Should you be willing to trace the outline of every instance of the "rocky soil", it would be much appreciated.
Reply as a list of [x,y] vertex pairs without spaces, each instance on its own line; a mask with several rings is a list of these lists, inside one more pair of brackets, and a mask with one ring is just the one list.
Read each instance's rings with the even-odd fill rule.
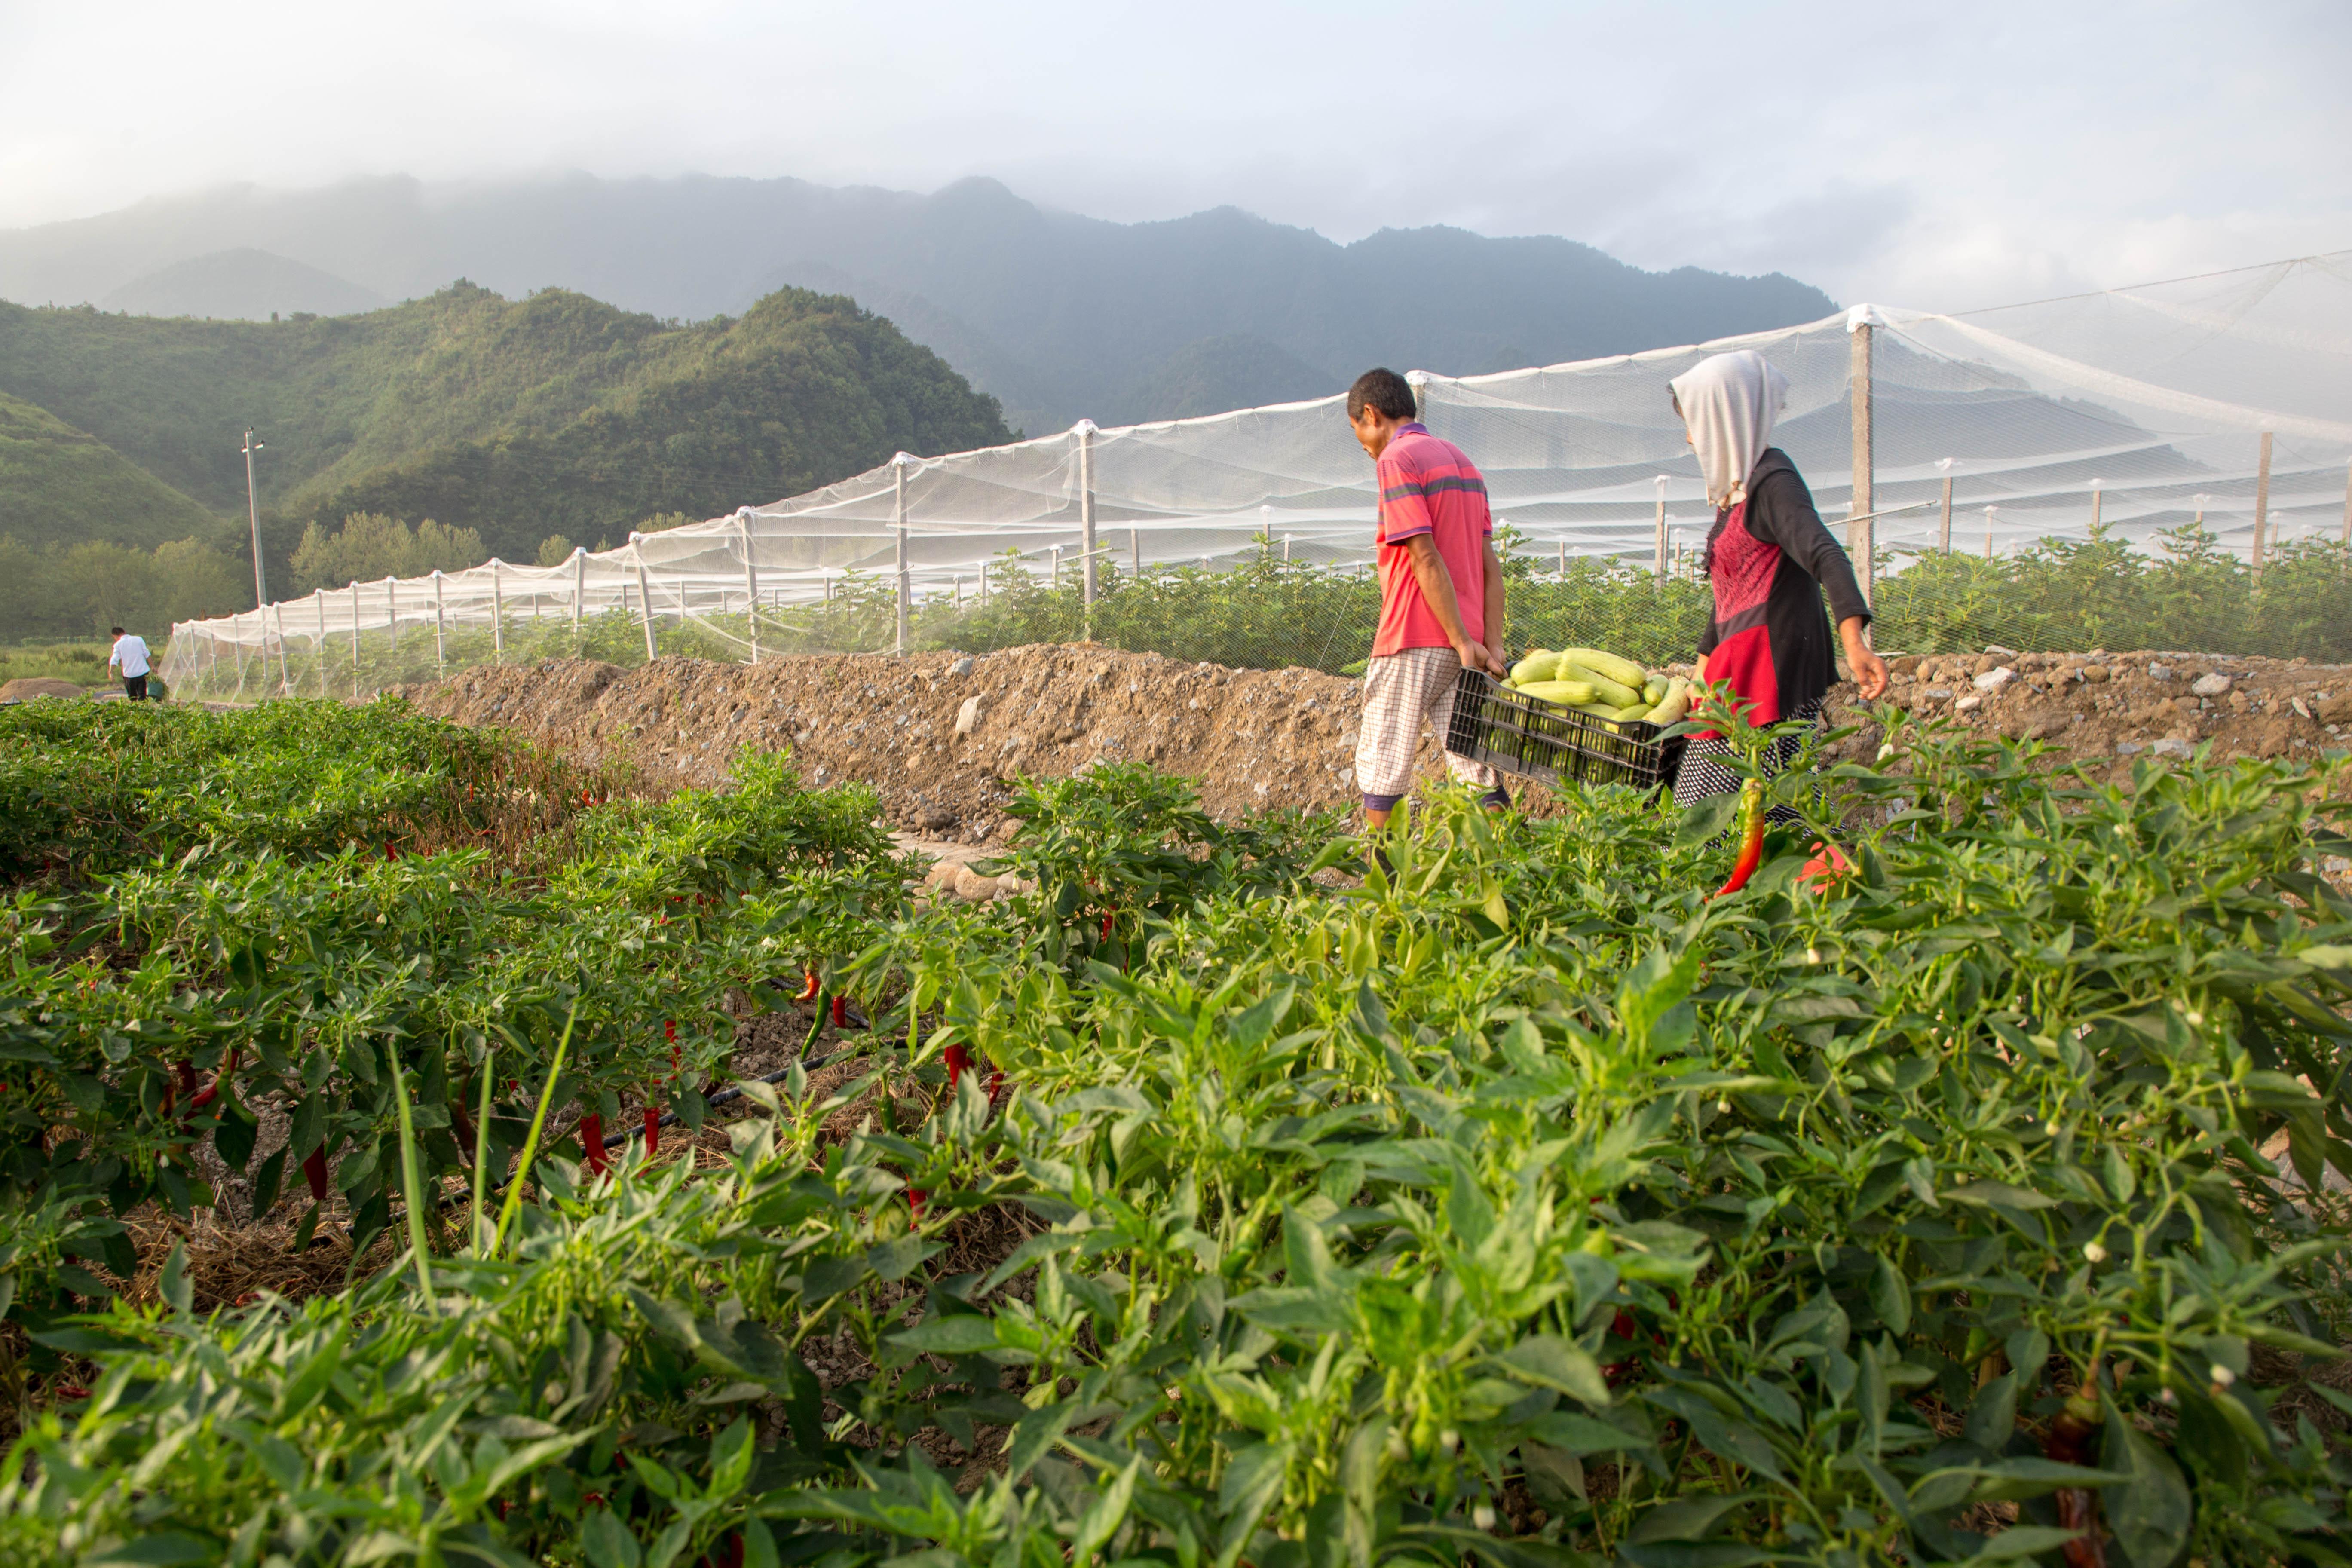
[[2043,740],[2079,760],[2125,765],[2142,753],[2184,757],[2209,741],[2216,756],[2312,758],[2341,745],[2352,721],[2352,668],[2157,651],[2019,655],[1998,649],[1981,655],[1907,657],[1889,659],[1895,683],[1887,700],[1921,717],[1946,718],[2014,738]]

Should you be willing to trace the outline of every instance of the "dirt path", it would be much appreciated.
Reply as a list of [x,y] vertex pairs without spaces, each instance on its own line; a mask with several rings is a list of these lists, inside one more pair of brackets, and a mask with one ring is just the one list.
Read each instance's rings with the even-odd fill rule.
[[[1307,669],[1237,670],[1082,645],[1029,647],[986,655],[800,657],[748,667],[667,658],[633,670],[584,660],[476,669],[404,691],[422,710],[466,723],[503,725],[591,763],[625,759],[652,776],[696,785],[720,784],[741,747],[790,747],[811,783],[861,780],[876,786],[890,820],[923,841],[927,852],[1003,841],[1011,780],[1024,774],[1063,777],[1101,760],[1139,760],[1199,780],[1204,806],[1223,819],[1263,805],[1346,807],[1354,802],[1357,683]],[[2121,772],[2141,754],[2184,755],[2209,739],[2219,755],[2317,758],[2352,728],[2352,668],[2156,652],[2019,655],[2000,650],[1979,655],[1893,658],[1892,702],[1915,713],[2049,742],[2065,754]],[[1853,718],[1850,684],[1832,693],[1832,723]],[[1878,736],[1871,730],[1844,743],[1848,756],[1874,754]],[[1423,741],[1422,773],[1438,772],[1434,742]]]

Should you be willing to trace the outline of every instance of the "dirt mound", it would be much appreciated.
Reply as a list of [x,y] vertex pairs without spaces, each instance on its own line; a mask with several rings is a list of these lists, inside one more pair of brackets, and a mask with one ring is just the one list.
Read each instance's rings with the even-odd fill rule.
[[0,702],[26,700],[52,697],[70,698],[89,695],[88,689],[70,681],[52,677],[24,677],[0,683]]
[[[1083,645],[1051,645],[979,655],[796,657],[749,667],[668,658],[632,670],[586,660],[479,668],[404,690],[424,710],[467,723],[507,726],[589,763],[626,760],[654,777],[698,786],[725,783],[731,759],[742,747],[789,748],[811,783],[861,780],[877,787],[891,820],[931,841],[1000,841],[1011,829],[1001,812],[1017,775],[1066,776],[1100,760],[1139,760],[1199,781],[1205,807],[1226,820],[1251,807],[1351,805],[1359,697],[1356,682],[1307,669],[1238,670]],[[2067,754],[2125,768],[2142,752],[2183,755],[2208,739],[2221,756],[2315,756],[2352,723],[2352,668],[2179,654],[2010,654],[1893,658],[1892,701],[1912,711],[2049,742]],[[1841,685],[1829,702],[1833,723],[1854,719],[1852,685]],[[1843,754],[1867,759],[1878,743],[1874,730],[1844,742]],[[1440,771],[1434,744],[1425,740],[1420,762],[1425,777]]]
[[620,759],[692,785],[721,783],[740,748],[789,748],[812,784],[855,778],[876,785],[892,819],[928,837],[976,842],[999,837],[1009,780],[1023,774],[1066,776],[1101,760],[1139,761],[1201,780],[1205,807],[1226,819],[1251,806],[1344,805],[1353,799],[1354,682],[1304,668],[1247,672],[1081,645],[1030,647],[985,655],[785,657],[750,667],[667,658],[632,670],[583,660],[478,669],[404,690],[424,710],[468,723],[504,725],[591,763]]

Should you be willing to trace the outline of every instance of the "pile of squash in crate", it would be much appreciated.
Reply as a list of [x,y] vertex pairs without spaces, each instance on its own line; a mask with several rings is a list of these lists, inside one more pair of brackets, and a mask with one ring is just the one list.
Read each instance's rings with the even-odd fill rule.
[[1502,686],[1530,698],[1612,722],[1637,721],[1662,726],[1677,722],[1687,714],[1695,688],[1687,678],[1650,672],[1637,662],[1599,649],[1574,647],[1558,651],[1538,648],[1514,666]]

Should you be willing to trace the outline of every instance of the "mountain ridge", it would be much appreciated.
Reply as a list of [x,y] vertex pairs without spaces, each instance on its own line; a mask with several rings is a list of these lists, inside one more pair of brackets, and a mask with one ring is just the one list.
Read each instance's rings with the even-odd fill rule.
[[[1649,273],[1559,236],[1486,237],[1447,226],[1382,230],[1346,245],[1229,206],[1129,225],[1045,207],[982,175],[923,194],[778,178],[698,175],[611,180],[573,174],[535,180],[437,184],[391,175],[291,193],[243,185],[0,235],[0,299],[96,300],[139,273],[236,245],[262,249],[392,299],[419,297],[460,276],[512,296],[555,285],[667,321],[736,314],[779,285],[848,293],[930,346],[1034,434],[1088,416],[1105,423],[1169,416],[1173,407],[1131,402],[1142,390],[1182,381],[1170,363],[1208,340],[1251,336],[1329,378],[1333,391],[1374,362],[1456,375],[1622,353],[1819,319],[1836,308],[1822,291],[1778,274],[1746,279],[1686,268]],[[1232,387],[1250,403],[1276,397],[1246,381]]]

